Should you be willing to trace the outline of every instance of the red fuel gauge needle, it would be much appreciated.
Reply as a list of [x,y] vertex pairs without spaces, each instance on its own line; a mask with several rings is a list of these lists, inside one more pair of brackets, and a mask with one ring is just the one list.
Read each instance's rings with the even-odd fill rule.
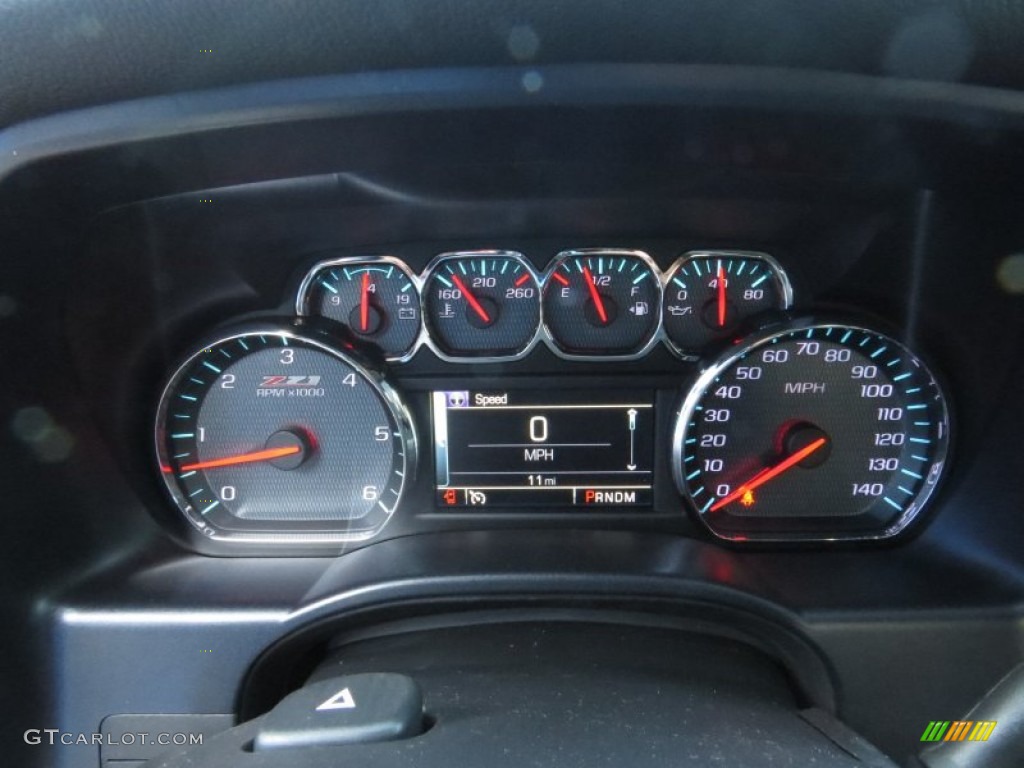
[[485,323],[491,323],[491,318],[487,312],[477,299],[468,289],[458,275],[452,275],[453,280],[456,285],[463,294],[474,311]]
[[364,270],[362,278],[360,310],[360,323],[362,332],[367,332],[369,325],[369,296],[370,280],[369,273]]
[[725,275],[721,264],[719,264],[717,274],[717,299],[718,323],[720,327],[724,327],[726,322],[726,284]]
[[584,266],[583,272],[591,298],[594,303],[597,313],[602,323],[607,324],[608,320],[608,316],[603,301],[597,289],[592,275],[588,267]]
[[[303,449],[297,445],[269,449],[184,465],[180,467],[180,471],[187,471],[207,469],[254,462],[266,461],[298,453]],[[174,471],[165,466],[164,471],[169,472]]]
[[817,439],[776,465],[762,470],[731,493],[719,500],[710,507],[710,511],[716,511],[750,492],[799,463],[826,444],[827,439],[823,437]]

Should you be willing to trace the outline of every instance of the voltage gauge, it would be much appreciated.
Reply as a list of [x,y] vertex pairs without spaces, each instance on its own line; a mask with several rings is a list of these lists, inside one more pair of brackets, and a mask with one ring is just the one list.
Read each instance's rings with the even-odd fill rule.
[[681,257],[668,271],[665,277],[663,313],[663,329],[670,347],[683,357],[699,357],[706,345],[732,337],[750,319],[768,311],[788,309],[792,302],[792,293],[787,276],[778,264],[767,254],[747,252],[693,252]]
[[421,329],[420,302],[415,280],[404,263],[392,257],[353,257],[320,262],[310,271],[300,287],[297,302],[297,314],[323,317],[346,326],[357,343],[374,349],[390,361],[405,360],[414,353]]
[[647,254],[636,251],[590,249],[562,252],[555,260],[546,281],[543,306],[545,326],[555,351],[566,357],[605,357],[628,358],[641,355],[655,341],[661,304],[661,291],[656,266]]
[[524,356],[532,347],[537,337],[540,321],[540,291],[538,281],[532,269],[519,253],[501,251],[443,253],[432,262],[424,283],[423,298],[429,343],[442,358],[450,360],[513,359]]
[[191,525],[210,540],[275,545],[302,543],[313,545],[364,539],[377,534],[396,510],[413,467],[414,438],[411,423],[397,394],[374,373],[321,338],[273,327],[229,335],[194,352],[171,378],[160,402],[156,424],[156,448],[162,477],[175,504]]

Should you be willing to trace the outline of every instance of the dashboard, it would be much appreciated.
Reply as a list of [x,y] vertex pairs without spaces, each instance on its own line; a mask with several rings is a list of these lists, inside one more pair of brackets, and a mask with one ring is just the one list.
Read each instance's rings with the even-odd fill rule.
[[[2,559],[12,747],[19,764],[64,767],[152,765],[420,765],[565,765],[570,749],[587,765],[608,757],[629,765],[725,764],[941,766],[952,748],[964,765],[1019,765],[1019,693],[1005,695],[1024,648],[1024,518],[1019,513],[1024,271],[1020,92],[968,82],[923,81],[849,67],[693,63],[660,56],[509,58],[502,33],[502,58],[440,61],[410,43],[410,68],[290,71],[240,84],[215,62],[190,88],[126,89],[91,104],[67,99],[37,114],[15,99],[0,139],[0,333],[9,375],[1,391],[7,555]],[[401,704],[380,731],[299,729],[288,715],[347,717],[382,690]],[[959,719],[994,723],[989,743],[930,744],[932,724]],[[206,742],[157,751],[124,741],[126,731],[197,731]],[[33,743],[25,734],[49,728],[72,741]],[[458,21],[462,56],[480,41]],[[533,39],[516,22],[516,52]]]
[[[882,540],[903,532],[917,519],[942,476],[949,440],[949,411],[936,379],[915,354],[892,338],[859,326],[800,316],[789,277],[777,260],[761,252],[695,251],[681,255],[662,271],[651,254],[631,249],[581,248],[562,251],[538,268],[520,252],[462,251],[434,256],[421,275],[395,256],[343,256],[319,261],[303,276],[295,297],[296,318],[217,332],[215,340],[202,340],[166,384],[156,416],[156,443],[161,473],[175,505],[203,540],[248,554],[279,545],[311,550],[383,536],[393,516],[398,530],[427,530],[455,512],[463,524],[510,516],[533,525],[613,514],[627,528],[635,518],[676,530],[688,510],[712,535],[734,543]],[[645,384],[611,375],[615,363],[644,359],[658,347],[676,360],[652,364]],[[460,365],[509,364],[486,383],[465,376]],[[600,387],[572,370],[573,361],[590,361],[608,380]],[[418,354],[442,366],[447,375],[424,379],[414,373]],[[520,374],[516,367],[536,350],[546,374]]]

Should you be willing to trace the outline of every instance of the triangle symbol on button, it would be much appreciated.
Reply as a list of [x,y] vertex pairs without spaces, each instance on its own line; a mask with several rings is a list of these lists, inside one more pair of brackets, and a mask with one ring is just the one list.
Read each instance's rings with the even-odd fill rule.
[[348,687],[346,687],[316,707],[317,711],[344,709],[352,709],[356,708],[356,704],[352,695]]

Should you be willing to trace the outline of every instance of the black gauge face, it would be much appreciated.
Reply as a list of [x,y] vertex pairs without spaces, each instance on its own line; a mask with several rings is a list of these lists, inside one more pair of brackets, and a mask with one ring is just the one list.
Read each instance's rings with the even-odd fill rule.
[[411,429],[397,398],[349,358],[318,342],[282,332],[238,334],[193,354],[167,386],[159,408],[156,437],[161,473],[174,499],[188,520],[209,537],[293,540],[304,535],[342,539],[372,536],[386,523],[401,496],[410,461]]
[[765,311],[785,309],[790,305],[791,293],[785,274],[770,258],[762,254],[727,253],[709,254],[690,254],[675,264],[667,274],[664,292],[663,327],[670,344],[680,354],[697,356],[709,343],[727,338],[736,332],[745,321]]
[[475,254],[453,254],[440,257],[433,266],[425,282],[424,293],[424,309],[432,343],[440,354],[449,358],[507,358],[519,356],[530,348],[537,335],[540,319],[540,293],[537,281],[532,271],[518,254],[495,252]]
[[419,337],[421,325],[419,298],[413,279],[397,261],[382,258],[373,260],[341,260],[318,267],[305,287],[300,302],[300,310],[338,322],[349,328],[356,340],[364,345],[374,347],[389,359],[402,359],[411,354]]
[[675,432],[674,473],[680,490],[713,533],[732,540],[842,539],[883,538],[901,531],[919,514],[943,473],[948,439],[948,417],[944,398],[934,378],[918,358],[893,339],[868,331],[840,325],[818,325],[779,333],[745,346],[705,372],[684,403]]
[[553,266],[544,292],[544,316],[549,335],[556,348],[566,356],[632,356],[641,353],[653,339],[657,330],[661,296],[661,291],[653,263],[644,255],[634,252],[598,251],[560,253]]

